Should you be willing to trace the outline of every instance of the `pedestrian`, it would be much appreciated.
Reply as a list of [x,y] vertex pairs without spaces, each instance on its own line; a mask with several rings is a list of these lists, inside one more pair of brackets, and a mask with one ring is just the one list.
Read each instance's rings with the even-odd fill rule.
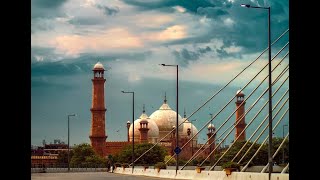
[[111,165],[110,169],[111,167],[111,173],[113,173],[113,165]]

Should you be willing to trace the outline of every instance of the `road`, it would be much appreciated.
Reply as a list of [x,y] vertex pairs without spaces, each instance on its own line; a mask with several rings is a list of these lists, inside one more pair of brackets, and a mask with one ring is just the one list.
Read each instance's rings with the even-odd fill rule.
[[119,174],[103,172],[71,172],[69,173],[31,173],[31,180],[103,180],[108,179],[127,180],[141,180],[139,179],[146,180],[155,180],[166,179],[164,178],[151,177],[143,176],[138,176]]

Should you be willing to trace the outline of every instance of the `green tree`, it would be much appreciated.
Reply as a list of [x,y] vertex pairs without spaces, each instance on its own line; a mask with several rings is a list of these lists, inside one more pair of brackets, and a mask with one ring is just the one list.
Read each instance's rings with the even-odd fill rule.
[[[59,153],[57,157],[57,163],[61,165],[63,164],[67,164],[68,162],[68,151],[63,151],[59,152]],[[70,153],[69,155],[70,161],[73,155],[73,151],[71,149],[70,152]]]
[[78,145],[73,148],[73,155],[70,162],[70,166],[73,167],[105,167],[106,161],[106,159],[101,157],[95,153],[92,147],[88,144],[87,143],[83,143],[83,144]]
[[[232,160],[233,158],[239,151],[244,145],[247,142],[245,141],[237,141],[219,162],[218,165],[221,165],[228,162]],[[265,165],[268,161],[268,155],[266,145],[264,145],[260,150],[256,157],[255,157],[251,163],[251,165]],[[260,146],[260,144],[256,143],[253,146],[243,159],[240,164],[244,165],[245,164],[248,162],[255,153]],[[240,153],[235,160],[235,162],[237,162],[242,158],[245,153],[249,148],[252,144],[252,142],[248,142],[247,144]],[[217,154],[215,158],[216,159],[220,158],[225,151],[222,151]]]
[[[284,143],[282,147],[273,160],[274,160],[274,162],[278,164],[282,164],[283,158],[283,149],[284,151],[284,157],[285,163],[287,163],[289,159],[289,141],[287,138],[286,141]],[[273,147],[272,151],[272,155],[274,154],[282,142],[283,140],[283,138],[275,137],[272,140]],[[268,147],[268,144],[265,145]]]
[[[143,156],[134,164],[139,165],[153,165],[158,162],[163,162],[164,158],[167,154],[167,150],[164,147],[157,145],[156,146]],[[131,144],[124,147],[121,152],[120,152],[113,158],[118,160],[117,161],[117,162],[124,163],[131,163],[132,161],[132,146]],[[146,151],[153,146],[153,144],[147,143],[144,143],[140,144],[135,144],[134,149],[134,153],[135,159],[137,158]]]

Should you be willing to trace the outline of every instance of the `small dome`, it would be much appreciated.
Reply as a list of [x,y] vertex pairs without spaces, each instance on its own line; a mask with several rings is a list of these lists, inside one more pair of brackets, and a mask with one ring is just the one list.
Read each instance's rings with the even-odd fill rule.
[[214,125],[210,123],[208,126],[208,129],[215,129]]
[[236,92],[237,97],[238,96],[244,96],[244,95],[243,91],[239,90]]
[[104,69],[103,65],[99,62],[95,64],[93,70],[104,70]]
[[[185,118],[181,119],[184,121],[185,119],[186,121],[183,123],[183,130],[180,136],[180,133],[179,136],[184,137],[188,137],[187,131],[188,133],[188,128],[190,128],[191,132],[190,136],[192,137],[194,135],[198,133],[198,131],[196,127],[191,123],[189,122],[191,121],[186,120],[187,119]],[[196,135],[194,139],[194,140],[198,140],[198,135]]]
[[[153,143],[157,142],[157,141],[159,137],[159,129],[157,125],[153,120],[149,118],[147,114],[144,113],[143,112],[139,118],[140,119],[135,120],[134,123],[134,139],[137,143],[140,139],[140,132],[139,130],[140,126],[140,122],[143,121],[147,121],[148,123],[148,129],[149,127],[148,136],[148,142]],[[131,142],[132,140],[132,133],[133,125],[132,122],[129,128],[129,138]]]

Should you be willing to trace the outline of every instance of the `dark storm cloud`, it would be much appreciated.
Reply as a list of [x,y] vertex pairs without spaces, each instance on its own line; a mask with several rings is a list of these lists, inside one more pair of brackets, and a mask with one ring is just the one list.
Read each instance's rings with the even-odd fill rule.
[[32,5],[42,8],[57,8],[59,7],[67,1],[68,0],[32,0],[31,3],[32,1]]
[[104,23],[104,20],[100,18],[91,17],[87,17],[83,16],[81,17],[75,17],[69,20],[68,23],[75,25],[98,25]]
[[180,51],[174,50],[172,53],[175,57],[179,64],[179,65],[183,66],[187,66],[188,65],[190,61],[195,61],[199,59],[201,55],[211,51],[213,50],[208,46],[204,48],[199,48],[195,51],[191,51],[184,48]]
[[162,10],[176,6],[180,6],[184,8],[188,11],[196,13],[198,8],[201,7],[212,7],[216,4],[208,0],[192,0],[194,1],[186,0],[162,0],[154,1],[134,0],[123,0],[125,3],[139,7],[139,9],[144,10],[150,10],[157,9]]
[[65,14],[58,9],[68,0],[32,0],[31,3],[31,17],[34,18],[51,18],[64,16]]
[[31,33],[34,33],[38,31],[45,31],[50,30],[54,28],[53,24],[48,21],[47,20],[42,18],[38,18],[38,19],[31,21]]
[[[107,55],[87,54],[83,54],[79,57],[75,58],[65,58],[57,61],[56,56],[53,52],[54,50],[50,48],[45,48],[33,47],[31,51],[31,60],[32,58],[31,68],[32,76],[52,75],[59,76],[77,74],[85,72],[91,72],[93,65],[99,61],[104,64],[108,64],[109,62],[118,60],[119,59],[128,59],[132,61],[142,61],[149,57],[153,52],[149,51],[137,53],[130,53],[114,55]],[[37,61],[35,56],[40,57],[44,57],[43,61]],[[107,71],[111,69],[111,67],[105,66],[105,68]]]
[[99,5],[96,5],[97,8],[104,11],[103,12],[103,13],[108,16],[110,15],[114,15],[119,12],[119,7],[111,7]]
[[228,13],[227,11],[220,7],[208,7],[202,8],[204,7],[199,7],[197,10],[197,14],[199,15],[206,16],[208,18],[216,18],[223,15],[227,15]]

